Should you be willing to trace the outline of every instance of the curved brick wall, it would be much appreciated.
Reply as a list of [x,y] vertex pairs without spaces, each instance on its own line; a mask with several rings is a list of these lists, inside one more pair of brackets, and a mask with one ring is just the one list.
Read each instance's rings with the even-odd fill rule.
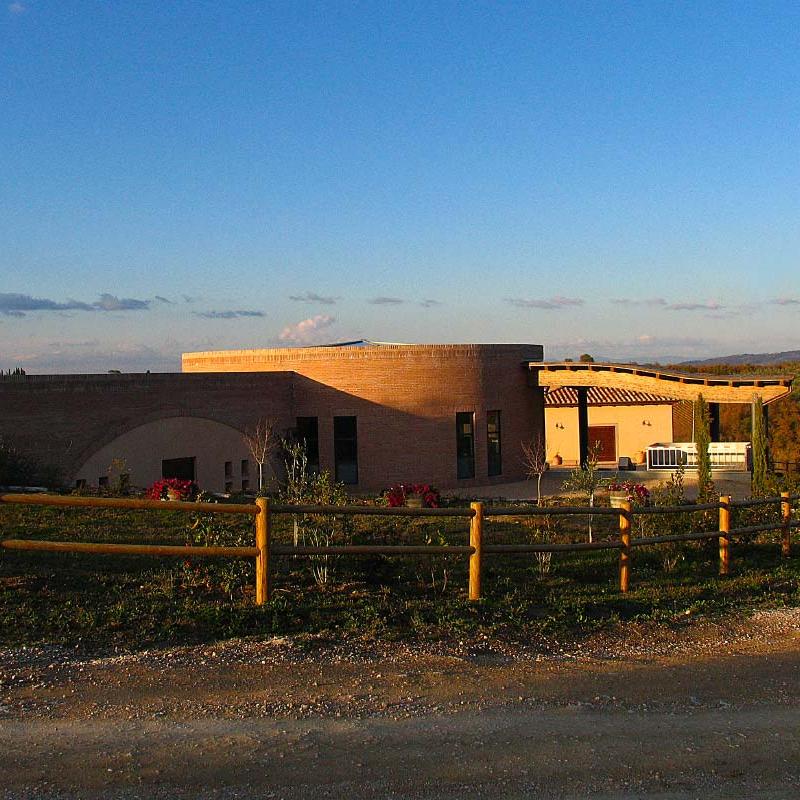
[[[293,415],[319,417],[321,467],[333,470],[333,416],[358,416],[359,488],[378,489],[396,481],[428,480],[445,488],[518,480],[524,477],[519,443],[543,432],[542,390],[528,386],[525,362],[542,358],[542,346],[525,344],[496,345],[393,345],[201,352],[183,354],[183,372],[293,372]],[[462,411],[474,411],[476,478],[457,481],[455,413]],[[489,480],[487,473],[486,411],[502,411],[503,475]]]

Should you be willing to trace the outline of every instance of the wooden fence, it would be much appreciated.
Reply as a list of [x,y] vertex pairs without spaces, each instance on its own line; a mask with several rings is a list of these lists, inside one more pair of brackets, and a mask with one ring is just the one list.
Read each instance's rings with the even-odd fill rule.
[[[391,555],[463,555],[469,558],[468,598],[473,602],[481,599],[482,562],[486,556],[516,554],[619,550],[619,590],[627,593],[630,584],[631,552],[634,548],[676,542],[719,539],[719,575],[730,574],[731,542],[735,537],[777,530],[781,531],[781,555],[788,558],[791,552],[791,530],[800,526],[800,521],[792,520],[792,505],[800,496],[785,492],[779,497],[735,501],[724,495],[715,503],[678,506],[649,506],[633,508],[630,502],[623,502],[620,508],[548,506],[500,507],[473,501],[469,508],[395,508],[356,505],[336,506],[291,505],[274,503],[265,498],[257,498],[254,504],[227,504],[23,494],[0,494],[0,503],[26,505],[194,512],[209,514],[250,515],[255,519],[255,547],[241,547],[121,544],[21,539],[0,539],[0,547],[11,550],[216,558],[254,558],[256,567],[256,605],[269,601],[271,591],[270,560],[276,556]],[[298,515],[349,516],[452,517],[469,519],[469,540],[465,545],[354,545],[300,546],[272,543],[272,519],[274,515]],[[487,519],[509,517],[576,516],[617,516],[620,530],[617,538],[592,542],[495,544],[483,541]],[[719,511],[718,530],[640,537],[631,537],[632,521],[638,515],[670,515]],[[778,512],[773,522],[731,529],[732,509],[774,506]]]

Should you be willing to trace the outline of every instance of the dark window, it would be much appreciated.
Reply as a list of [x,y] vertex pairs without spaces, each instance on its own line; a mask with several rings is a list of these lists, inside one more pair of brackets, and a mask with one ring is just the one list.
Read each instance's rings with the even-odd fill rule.
[[195,457],[186,457],[188,458],[166,459],[162,460],[162,478],[166,479],[172,478],[191,481],[195,480]]
[[226,478],[230,478],[232,475],[232,462],[227,460],[224,464],[224,474]]
[[334,417],[334,441],[335,475],[336,480],[345,484],[353,485],[358,483],[357,417],[353,416]]
[[98,486],[101,488],[107,488],[109,485],[109,480],[108,476],[100,476],[98,479]]
[[457,478],[462,479],[473,478],[475,474],[474,451],[474,412],[458,412],[456,416],[457,450]]
[[[297,427],[297,437],[298,441],[305,444],[307,460],[307,468],[310,473],[319,473],[319,452],[318,417],[298,417],[296,421]],[[355,440],[355,418],[341,418],[342,419],[354,419],[353,432],[353,437]]]
[[245,492],[249,490],[249,483],[250,485],[249,479],[243,478],[241,482],[241,488],[242,492]]
[[225,487],[224,489],[225,493],[231,493],[233,490],[233,482],[231,481],[226,481],[225,483]]
[[487,438],[488,472],[488,476],[497,476],[502,474],[501,441],[501,412],[498,410],[487,412]]
[[249,477],[249,460],[244,458],[241,462],[241,474],[242,478]]
[[86,479],[76,479],[75,484],[75,488],[78,489],[85,489],[86,487]]

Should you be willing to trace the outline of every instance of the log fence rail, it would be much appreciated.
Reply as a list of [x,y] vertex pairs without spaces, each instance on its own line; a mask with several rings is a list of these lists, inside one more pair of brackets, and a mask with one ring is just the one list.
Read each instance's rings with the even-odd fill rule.
[[[30,494],[0,494],[0,504],[191,512],[251,516],[255,519],[254,547],[147,545],[25,539],[0,539],[0,549],[16,551],[46,551],[122,555],[218,558],[254,558],[256,567],[256,605],[262,605],[271,598],[271,559],[277,556],[382,555],[465,555],[469,557],[469,601],[480,601],[483,560],[492,555],[619,550],[619,588],[622,593],[629,591],[632,550],[639,547],[678,542],[719,539],[719,575],[730,574],[731,542],[734,537],[772,531],[781,531],[781,556],[791,556],[791,532],[800,526],[800,520],[792,520],[793,504],[800,500],[800,495],[785,492],[778,497],[735,500],[723,495],[718,502],[692,505],[634,507],[625,500],[620,508],[569,506],[494,506],[475,501],[467,508],[416,508],[351,505],[337,506],[292,505],[276,503],[260,496],[253,504],[234,504]],[[333,516],[440,517],[469,519],[469,543],[464,545],[357,545],[293,546],[272,543],[272,516],[294,514]],[[484,542],[484,532],[488,521],[494,518],[514,517],[571,516],[617,516],[619,523],[619,538],[598,541],[564,543],[550,542],[498,544]],[[633,537],[631,533],[634,517],[641,515],[668,515],[719,511],[718,530],[675,534]],[[773,522],[731,529],[732,510],[776,505],[780,516]]]

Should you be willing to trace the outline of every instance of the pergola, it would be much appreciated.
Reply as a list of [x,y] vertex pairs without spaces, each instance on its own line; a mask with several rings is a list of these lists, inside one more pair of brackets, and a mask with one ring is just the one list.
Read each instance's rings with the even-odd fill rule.
[[786,375],[749,377],[738,375],[722,375],[692,374],[631,365],[589,362],[532,362],[527,363],[531,385],[548,389],[567,387],[576,390],[578,401],[579,450],[581,465],[587,462],[589,449],[588,392],[590,387],[603,387],[649,393],[678,400],[696,401],[701,394],[709,404],[712,441],[719,441],[719,404],[752,404],[754,411],[757,398],[762,401],[766,424],[768,405],[788,395],[792,389],[792,377]]

